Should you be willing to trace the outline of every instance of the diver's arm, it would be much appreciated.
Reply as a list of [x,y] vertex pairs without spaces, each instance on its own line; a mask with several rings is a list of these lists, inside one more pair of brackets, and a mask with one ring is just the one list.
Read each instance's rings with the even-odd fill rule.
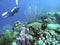
[[16,0],[16,5],[18,8],[18,0]]

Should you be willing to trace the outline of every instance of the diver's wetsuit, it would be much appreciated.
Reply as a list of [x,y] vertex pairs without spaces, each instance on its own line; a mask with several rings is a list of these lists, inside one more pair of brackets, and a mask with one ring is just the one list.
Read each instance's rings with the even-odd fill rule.
[[19,11],[19,8],[17,7],[11,12],[9,12],[10,15],[8,16],[12,16]]

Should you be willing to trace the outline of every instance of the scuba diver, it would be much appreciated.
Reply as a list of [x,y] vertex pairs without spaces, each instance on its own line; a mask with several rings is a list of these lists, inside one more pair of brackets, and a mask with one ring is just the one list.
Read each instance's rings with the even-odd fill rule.
[[19,11],[19,8],[18,7],[14,7],[9,13],[11,17],[12,16]]
[[2,17],[6,18],[7,17],[11,17],[12,16],[19,11],[18,2],[18,0],[16,0],[16,7],[12,7],[14,8],[10,11],[7,11],[3,13],[2,12]]

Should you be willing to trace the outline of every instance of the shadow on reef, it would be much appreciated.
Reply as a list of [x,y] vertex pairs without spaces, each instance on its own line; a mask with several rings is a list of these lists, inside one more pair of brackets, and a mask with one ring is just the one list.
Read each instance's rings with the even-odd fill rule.
[[60,45],[60,20],[57,19],[60,19],[60,12],[53,12],[55,13],[51,12],[47,12],[45,13],[43,14],[45,15],[40,15],[33,19],[34,20],[29,20],[29,22],[25,23],[27,24],[22,23],[19,21],[14,22],[13,27],[12,25],[12,29],[6,28],[7,29],[3,28],[5,29],[4,33],[0,34],[0,45]]

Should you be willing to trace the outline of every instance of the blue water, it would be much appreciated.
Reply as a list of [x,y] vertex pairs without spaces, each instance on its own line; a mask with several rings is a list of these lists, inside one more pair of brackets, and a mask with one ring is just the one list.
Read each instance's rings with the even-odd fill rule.
[[[0,0],[0,28],[1,30],[3,26],[6,25],[13,25],[13,23],[17,20],[21,21],[22,22],[26,22],[31,18],[34,16],[35,16],[37,10],[39,13],[39,11],[53,9],[58,9],[56,8],[60,7],[60,0],[19,0],[19,8],[20,8],[19,12],[14,15],[14,16],[6,18],[2,18],[1,14],[6,11],[10,11],[15,5],[16,7],[15,0]],[[32,11],[31,13],[29,12]],[[35,11],[35,9],[36,9],[36,10]],[[30,16],[30,14],[31,14],[31,15]]]

